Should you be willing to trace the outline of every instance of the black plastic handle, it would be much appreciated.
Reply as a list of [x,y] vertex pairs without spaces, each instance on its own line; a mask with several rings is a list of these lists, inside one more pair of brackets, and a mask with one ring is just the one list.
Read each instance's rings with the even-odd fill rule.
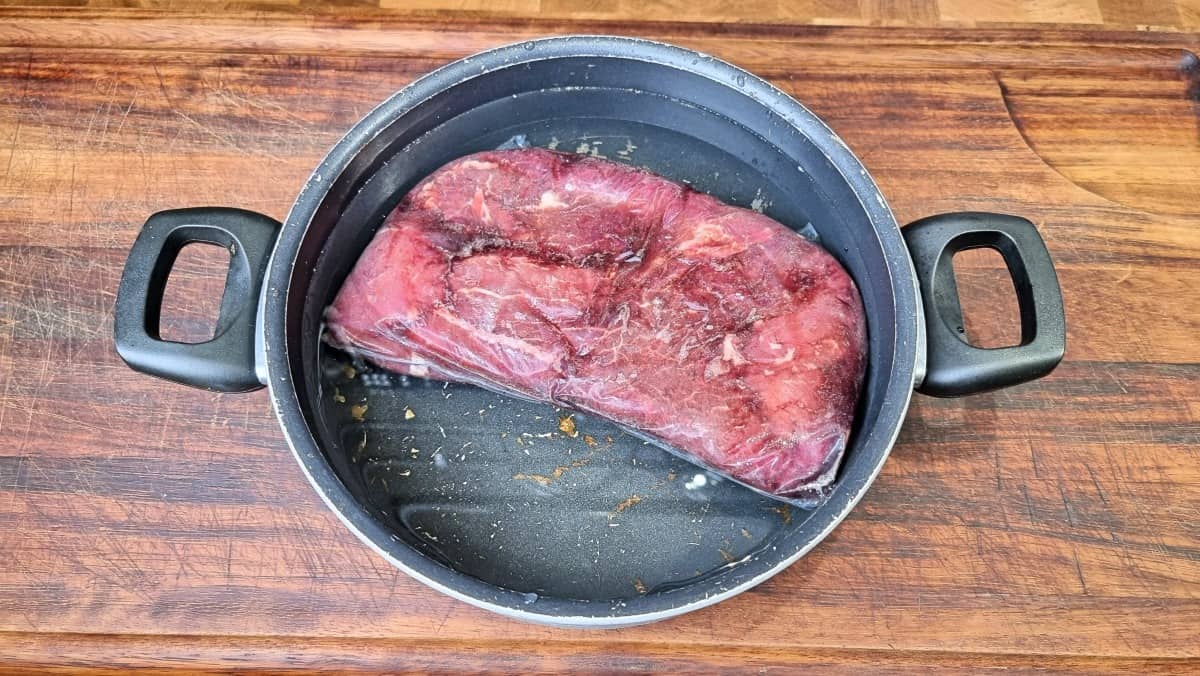
[[[199,388],[230,392],[248,391],[262,387],[255,373],[255,332],[261,288],[280,223],[264,215],[239,209],[206,207],[158,212],[147,219],[128,256],[116,300],[114,328],[116,349],[123,360],[135,370]],[[230,252],[230,264],[213,340],[192,344],[161,340],[159,329],[160,312],[166,281],[179,253],[186,244],[204,242],[222,246]]]
[[[1009,215],[965,212],[932,216],[913,223],[903,229],[921,289],[927,336],[926,376],[918,391],[934,396],[949,397],[982,392],[1033,380],[1053,371],[1065,354],[1065,322],[1061,290],[1048,250],[1032,221]],[[964,338],[962,312],[951,259],[957,252],[982,247],[995,248],[1004,258],[1016,291],[1021,317],[1021,342],[1017,346],[989,349],[972,346]]]

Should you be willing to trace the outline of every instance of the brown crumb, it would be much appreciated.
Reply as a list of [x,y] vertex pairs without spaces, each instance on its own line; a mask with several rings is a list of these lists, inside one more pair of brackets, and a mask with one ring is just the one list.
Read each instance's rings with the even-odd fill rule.
[[647,589],[643,581],[639,578],[635,578],[632,583],[634,587],[638,594],[643,594],[643,595],[647,593]]
[[732,563],[735,559],[733,555],[729,552],[722,548],[718,550],[721,556],[726,563]]
[[520,473],[512,475],[514,480],[526,480],[534,482],[544,486],[548,486],[572,469],[584,466],[590,462],[590,458],[582,458],[575,461],[569,465],[559,466],[554,469],[549,476],[537,474],[530,474]]
[[741,535],[747,539],[752,539],[753,537],[752,533],[745,528],[741,528]]
[[639,503],[645,498],[637,495],[632,495],[621,502],[617,506],[609,516],[614,516]]
[[410,420],[416,417],[416,414],[410,408],[406,407],[404,417],[406,420]]
[[608,444],[612,444],[613,442],[613,438],[610,436],[606,436],[605,439]]
[[559,430],[568,436],[574,438],[578,436],[574,420],[570,414],[566,416],[560,417],[558,425]]
[[345,403],[346,399],[344,395],[339,391],[341,390],[335,387],[333,400],[337,403]]
[[784,504],[773,508],[773,511],[777,512],[782,518],[784,525],[789,525],[791,521],[791,505]]
[[669,471],[666,477],[667,481],[674,481],[677,475],[675,471],[671,470],[672,471]]
[[358,422],[362,422],[369,407],[368,404],[363,403],[351,406],[351,415],[354,420]]
[[349,365],[345,365],[342,370],[344,376],[348,379],[353,379],[356,377],[357,373],[356,369]]
[[543,475],[519,473],[512,476],[513,480],[526,480],[534,482],[544,486],[549,486],[553,480],[549,477]]
[[597,444],[596,440],[590,435],[585,435],[584,438],[585,443],[590,447],[596,446]]

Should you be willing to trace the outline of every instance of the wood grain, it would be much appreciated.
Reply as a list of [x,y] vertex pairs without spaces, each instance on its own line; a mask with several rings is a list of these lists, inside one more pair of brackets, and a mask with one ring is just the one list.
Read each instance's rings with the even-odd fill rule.
[[[86,9],[63,21],[38,8],[0,11],[0,474],[0,664],[17,671],[37,666],[116,671],[137,668],[405,671],[725,671],[736,668],[857,672],[870,666],[900,673],[961,672],[1001,666],[1023,671],[1169,673],[1200,667],[1200,328],[1200,207],[1191,199],[1200,183],[1192,34],[926,29],[899,34],[868,28],[698,28],[691,25],[348,20],[232,15],[212,18]],[[154,210],[197,204],[234,204],[281,217],[323,152],[371,106],[440,62],[534,34],[602,29],[666,39],[709,51],[771,79],[824,117],[871,169],[901,222],[946,210],[979,209],[1024,214],[1037,222],[1059,267],[1070,327],[1067,360],[1049,379],[959,401],[917,397],[892,457],[862,503],[828,540],[786,572],[736,599],[667,623],[603,633],[547,629],[504,620],[439,595],[397,572],[355,540],[314,495],[287,451],[264,394],[214,395],[137,376],[120,363],[111,348],[112,302],[124,257],[142,221]],[[1006,291],[993,258],[963,260],[973,307],[998,305]],[[180,277],[183,292],[204,293],[208,281]],[[984,316],[970,325],[982,337],[1000,333]]]
[[[324,669],[341,673],[385,673],[404,674],[504,672],[526,674],[601,673],[645,673],[656,668],[690,674],[724,674],[746,670],[764,674],[826,673],[851,675],[865,672],[896,674],[955,674],[998,668],[1043,674],[1106,673],[1124,672],[1148,675],[1189,673],[1190,661],[1158,658],[1108,658],[1044,655],[988,655],[932,651],[914,653],[828,649],[805,651],[769,646],[726,646],[719,652],[698,653],[681,644],[649,644],[625,641],[545,642],[534,655],[506,641],[425,640],[417,644],[402,640],[360,640],[350,644],[340,640],[306,639],[302,643],[281,637],[248,638],[234,637],[199,640],[185,637],[117,637],[94,635],[68,637],[86,657],[48,670],[42,656],[60,646],[64,637],[42,634],[21,634],[12,636],[12,666],[35,668],[52,673],[124,674],[136,669],[139,674],[177,673],[181,669],[200,672],[252,671],[279,674],[305,674]],[[163,666],[163,654],[171,655],[174,667]]]
[[0,6],[36,6],[50,8],[150,9],[159,12],[253,12],[272,15],[352,15],[358,17],[392,16],[474,20],[497,18],[533,20],[594,19],[618,22],[657,20],[685,21],[706,24],[852,25],[899,27],[1039,27],[1067,25],[1112,29],[1188,31],[1200,27],[1200,4],[1195,0],[913,0],[752,0],[734,3],[709,0],[393,0],[0,0]]

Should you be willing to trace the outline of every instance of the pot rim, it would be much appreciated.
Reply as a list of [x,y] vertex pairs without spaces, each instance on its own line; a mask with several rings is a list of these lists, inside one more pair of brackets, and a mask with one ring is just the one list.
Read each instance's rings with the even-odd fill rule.
[[[269,263],[262,308],[262,349],[271,401],[293,455],[321,499],[356,536],[393,565],[428,586],[471,605],[525,621],[569,627],[621,627],[654,622],[712,605],[756,586],[793,564],[825,538],[850,512],[880,472],[902,425],[924,358],[924,335],[916,276],[900,230],[882,194],[859,160],[825,123],[796,100],[759,77],[712,56],[670,44],[627,37],[574,35],[539,39],[501,46],[443,65],[389,97],[352,127],[336,144],[310,176],[288,214]],[[871,472],[843,479],[830,499],[787,536],[803,540],[786,556],[772,551],[742,565],[760,565],[763,569],[737,584],[700,596],[651,595],[608,602],[535,597],[489,584],[428,559],[390,533],[347,490],[328,463],[307,423],[293,382],[286,336],[287,309],[297,255],[314,215],[336,181],[361,149],[393,122],[432,95],[492,68],[511,67],[548,58],[587,57],[629,59],[698,74],[749,96],[801,131],[828,159],[852,189],[880,239],[895,300],[896,320],[893,364],[875,423],[854,446],[875,448],[877,458]]]

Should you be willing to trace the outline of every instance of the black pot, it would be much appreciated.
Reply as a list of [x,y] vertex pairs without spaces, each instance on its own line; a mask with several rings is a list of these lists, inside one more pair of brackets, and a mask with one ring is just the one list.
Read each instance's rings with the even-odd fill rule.
[[[810,550],[843,519],[877,475],[901,427],[913,389],[937,396],[961,395],[1019,383],[1048,374],[1064,355],[1065,333],[1061,295],[1050,257],[1032,223],[1016,217],[974,213],[934,216],[900,230],[875,184],[850,150],[811,112],[761,79],[702,53],[642,40],[586,36],[538,40],[492,50],[443,67],[394,95],[349,131],[312,174],[282,227],[264,215],[212,207],[152,215],[131,250],[117,298],[115,335],[118,352],[133,369],[221,392],[268,387],[286,438],[311,483],[351,530],[389,561],[429,586],[480,607],[523,619],[570,626],[620,626],[659,620],[718,602],[770,578]],[[322,313],[372,234],[403,194],[430,171],[459,156],[496,147],[521,134],[533,144],[624,158],[738,205],[764,204],[766,213],[798,230],[811,223],[823,242],[848,268],[861,290],[869,323],[869,368],[850,444],[832,496],[813,511],[795,510],[690,466],[599,421],[578,417],[591,442],[543,433],[554,428],[553,410],[462,386],[448,387],[375,372],[351,377],[343,357],[321,344]],[[165,279],[181,246],[196,240],[221,244],[233,253],[215,339],[199,345],[159,340],[158,315]],[[1017,291],[1022,321],[1021,346],[983,350],[966,344],[950,258],[957,250],[994,246],[1005,258]],[[344,400],[369,404],[365,422],[360,408],[348,413]]]

